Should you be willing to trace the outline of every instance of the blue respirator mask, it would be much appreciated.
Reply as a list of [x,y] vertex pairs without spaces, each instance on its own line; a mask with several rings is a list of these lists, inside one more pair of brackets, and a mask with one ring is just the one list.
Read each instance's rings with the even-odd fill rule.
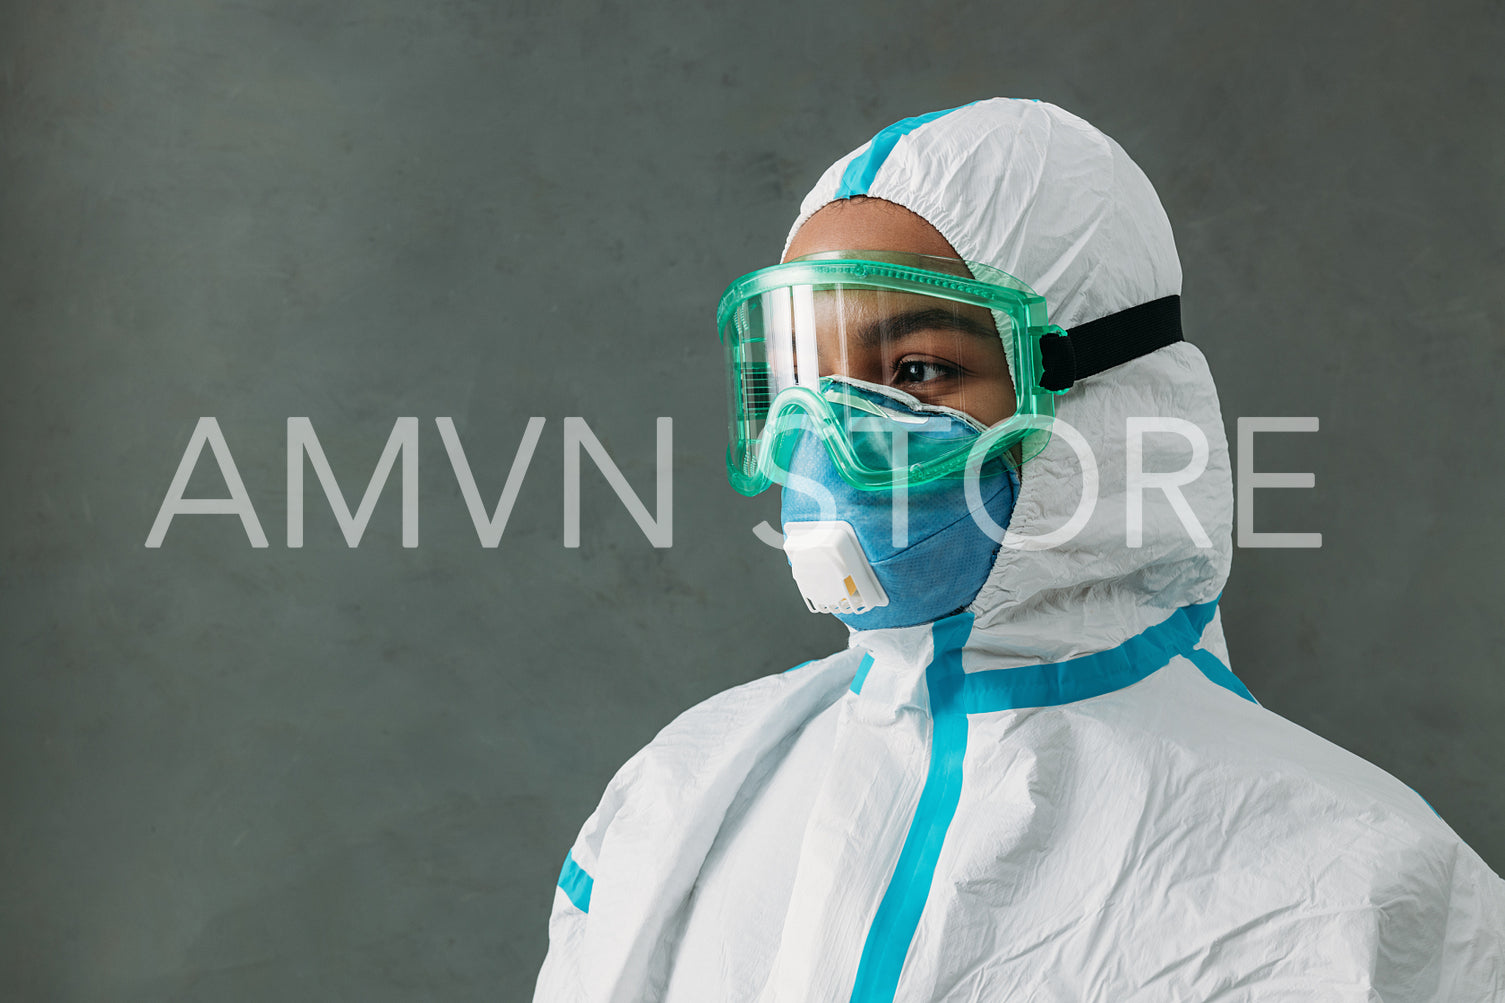
[[[842,477],[818,434],[811,432],[796,443],[783,476],[781,520],[791,569],[810,610],[830,612],[855,629],[907,626],[929,622],[959,610],[975,598],[987,577],[1000,544],[978,525],[1007,526],[1017,497],[1019,477],[1004,461],[989,462],[974,474],[976,492],[970,505],[964,476],[941,477],[912,487],[902,483],[887,491],[860,490]],[[828,377],[827,394],[840,397],[843,408],[861,409],[862,417],[848,417],[860,445],[868,455],[906,451],[911,438],[975,444],[984,429],[966,414],[924,404],[887,389]],[[986,513],[987,519],[974,518],[974,506]]]

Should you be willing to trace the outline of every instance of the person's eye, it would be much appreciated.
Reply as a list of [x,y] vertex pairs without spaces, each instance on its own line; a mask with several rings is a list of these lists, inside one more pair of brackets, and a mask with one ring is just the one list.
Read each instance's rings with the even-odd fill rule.
[[910,386],[932,384],[940,381],[953,380],[961,377],[961,371],[953,366],[933,359],[908,358],[900,360],[894,367],[893,382],[896,386]]

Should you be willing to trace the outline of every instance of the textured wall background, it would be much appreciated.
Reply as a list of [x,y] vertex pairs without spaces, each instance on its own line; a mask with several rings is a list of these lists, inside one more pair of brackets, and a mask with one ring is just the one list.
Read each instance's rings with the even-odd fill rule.
[[[1321,551],[1241,550],[1223,603],[1235,668],[1266,705],[1381,765],[1414,787],[1498,869],[1505,865],[1505,621],[1501,370],[1505,368],[1505,16],[1499,3],[1168,4],[710,4],[48,0],[0,4],[0,475],[5,574],[0,604],[0,998],[23,1000],[525,1000],[546,945],[545,920],[562,855],[614,769],[679,711],[717,691],[843,646],[841,626],[804,613],[781,560],[749,532],[777,503],[736,497],[724,483],[723,382],[711,311],[726,281],[774,259],[799,197],[826,164],[896,118],[995,94],[1042,97],[1076,111],[1118,139],[1157,184],[1185,261],[1185,324],[1219,376],[1230,432],[1236,415],[1319,415],[1322,432],[1261,439],[1261,468],[1316,472],[1316,490],[1262,493],[1259,528],[1323,532]],[[421,546],[402,548],[395,477],[357,550],[348,548],[310,474],[306,546],[285,546],[285,421],[310,416],[348,498],[358,497],[398,416],[421,418]],[[655,416],[674,417],[674,547],[655,551],[588,464],[582,547],[562,547],[562,417],[586,417],[641,495],[652,500]],[[217,416],[272,546],[254,550],[232,517],[180,517],[158,551],[142,545],[199,415]],[[528,416],[549,419],[500,548],[479,546],[432,419],[453,416],[488,504],[495,504]],[[224,494],[206,456],[189,493]]]

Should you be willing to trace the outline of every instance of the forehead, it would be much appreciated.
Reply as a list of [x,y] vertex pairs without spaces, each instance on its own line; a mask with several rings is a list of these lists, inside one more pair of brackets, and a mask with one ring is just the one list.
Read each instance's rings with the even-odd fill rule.
[[869,333],[896,336],[921,330],[953,330],[959,333],[985,333],[996,340],[997,335],[991,312],[983,307],[910,292],[845,287],[814,290],[810,295],[811,311],[818,328],[823,334],[839,331],[846,335],[897,317],[907,320],[903,331],[874,331]]
[[960,257],[943,235],[925,219],[902,206],[876,198],[859,197],[830,203],[811,215],[795,234],[784,257],[784,261],[810,254],[838,250],[868,250],[913,253],[955,258]]

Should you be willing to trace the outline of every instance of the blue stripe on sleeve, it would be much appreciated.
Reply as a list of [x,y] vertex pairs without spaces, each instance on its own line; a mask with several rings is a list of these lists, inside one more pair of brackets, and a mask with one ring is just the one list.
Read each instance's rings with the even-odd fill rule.
[[575,862],[571,851],[567,855],[558,880],[558,886],[578,909],[588,913],[594,880],[588,873]]

